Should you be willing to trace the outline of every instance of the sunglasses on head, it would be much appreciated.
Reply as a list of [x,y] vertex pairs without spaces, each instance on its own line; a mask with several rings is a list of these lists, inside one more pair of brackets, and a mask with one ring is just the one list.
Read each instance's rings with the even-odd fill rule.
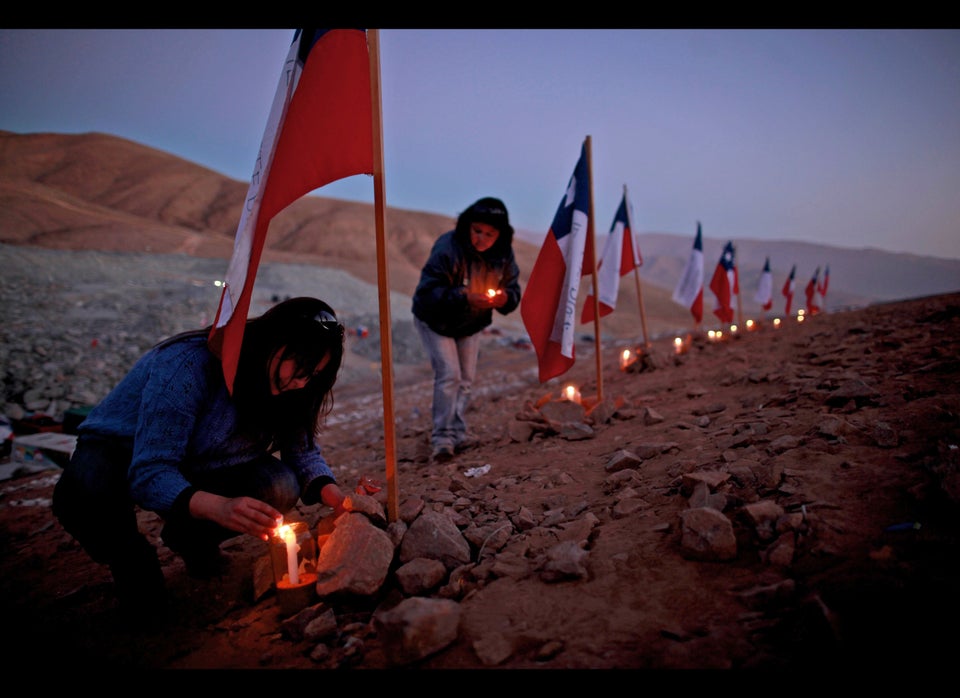
[[313,317],[314,321],[320,324],[323,329],[337,331],[342,335],[344,331],[344,327],[331,312],[325,311],[320,311],[320,312]]
[[489,215],[502,216],[507,214],[503,209],[495,207],[483,206],[478,206],[473,209],[474,215]]

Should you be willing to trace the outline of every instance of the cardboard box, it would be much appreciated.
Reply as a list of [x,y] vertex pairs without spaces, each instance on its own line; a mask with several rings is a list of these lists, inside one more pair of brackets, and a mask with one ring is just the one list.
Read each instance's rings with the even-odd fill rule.
[[63,467],[67,464],[75,448],[77,439],[76,435],[53,432],[43,432],[16,437],[13,441],[11,458],[12,462],[39,464],[48,463]]

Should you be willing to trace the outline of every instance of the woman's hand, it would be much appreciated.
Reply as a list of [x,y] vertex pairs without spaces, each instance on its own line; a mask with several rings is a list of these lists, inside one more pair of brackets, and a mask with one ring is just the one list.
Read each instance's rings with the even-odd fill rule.
[[229,498],[207,492],[199,491],[194,494],[189,503],[190,514],[196,518],[210,520],[230,530],[249,535],[268,541],[272,532],[283,520],[282,514],[267,503],[251,497],[243,497]]
[[346,511],[344,504],[346,498],[339,486],[334,483],[329,483],[322,488],[321,493],[321,499],[322,503],[334,509],[335,518]]
[[506,295],[498,288],[492,296],[489,292],[480,293],[474,292],[467,292],[467,298],[468,304],[472,307],[486,309],[502,307],[506,302]]

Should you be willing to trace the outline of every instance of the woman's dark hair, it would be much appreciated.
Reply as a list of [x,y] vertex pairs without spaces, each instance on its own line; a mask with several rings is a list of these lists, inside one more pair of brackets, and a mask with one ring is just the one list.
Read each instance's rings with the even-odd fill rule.
[[[297,297],[280,302],[258,317],[248,320],[245,328],[234,386],[234,397],[241,421],[247,426],[275,435],[279,431],[303,432],[313,436],[333,407],[333,387],[341,368],[344,352],[344,328],[329,305],[315,298]],[[328,363],[302,388],[272,396],[270,366],[271,360],[277,351],[281,351],[280,360],[294,359],[301,373],[312,376],[322,360],[329,355]]]
[[491,225],[499,230],[500,234],[492,249],[502,250],[509,249],[512,244],[514,230],[509,221],[509,216],[505,205],[500,199],[492,197],[483,197],[472,204],[458,216],[456,227],[457,235],[469,240],[469,233],[470,225],[475,222],[481,222]]

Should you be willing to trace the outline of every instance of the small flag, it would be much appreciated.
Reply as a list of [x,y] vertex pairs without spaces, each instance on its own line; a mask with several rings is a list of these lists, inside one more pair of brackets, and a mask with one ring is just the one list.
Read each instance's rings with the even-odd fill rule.
[[583,269],[588,225],[590,213],[590,175],[585,142],[578,162],[532,269],[521,300],[521,314],[524,325],[535,348],[538,360],[540,383],[544,382],[567,371],[575,362],[575,322],[576,302]]
[[795,277],[796,265],[792,266],[791,271],[782,288],[782,295],[786,298],[785,311],[785,315],[789,316],[790,314],[792,302],[795,290]]
[[732,241],[728,241],[724,247],[710,283],[710,288],[716,297],[716,305],[713,312],[722,322],[729,323],[733,321],[734,313],[731,300],[739,292],[736,274],[735,260],[735,254]]
[[373,173],[373,137],[370,68],[366,31],[362,29],[301,29],[296,31],[282,70],[236,235],[233,252],[213,327],[208,338],[210,347],[221,359],[225,381],[231,394],[257,270],[269,223],[274,216],[298,198],[329,183],[352,175]]
[[759,303],[764,311],[768,311],[772,306],[773,301],[772,297],[773,283],[772,275],[769,258],[768,256],[765,261],[765,265],[761,274],[756,292],[754,296],[754,300]]
[[[627,197],[626,187],[607,236],[598,269],[598,300],[600,317],[604,317],[615,310],[619,289],[619,279],[642,264],[642,259],[632,224],[632,207]],[[594,305],[592,292],[587,297],[582,310],[581,323],[594,321]]]
[[821,283],[819,283],[817,288],[819,296],[819,304],[822,310],[825,306],[825,296],[826,296],[829,283],[829,265],[827,265],[824,270],[824,274]]
[[808,314],[812,315],[817,314],[820,310],[816,296],[819,283],[819,279],[820,267],[818,266],[810,280],[809,280],[805,290],[807,309]]
[[689,309],[697,325],[702,322],[703,308],[703,267],[702,234],[701,223],[697,222],[697,232],[693,246],[684,271],[672,295],[673,301]]

